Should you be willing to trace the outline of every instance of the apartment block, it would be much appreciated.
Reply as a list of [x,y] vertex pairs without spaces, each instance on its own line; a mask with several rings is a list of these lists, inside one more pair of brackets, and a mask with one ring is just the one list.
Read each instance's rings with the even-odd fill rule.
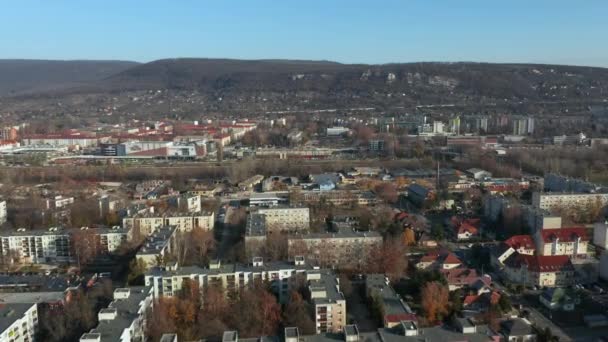
[[190,231],[196,228],[200,228],[206,230],[213,230],[215,219],[213,212],[180,213],[166,214],[158,214],[152,211],[147,211],[142,213],[138,213],[130,217],[123,218],[123,227],[132,231],[130,238],[134,238],[135,234],[139,234],[144,237],[149,235],[165,226],[175,226],[178,231]]
[[505,260],[504,275],[512,282],[529,286],[552,287],[561,287],[573,285],[575,281],[575,269],[568,256],[564,255],[545,256],[535,255],[526,255],[515,253]]
[[322,267],[335,267],[355,269],[359,269],[364,266],[371,251],[382,246],[382,236],[377,232],[360,232],[350,229],[342,229],[335,232],[315,233],[305,233],[290,235],[288,238],[288,252],[290,259],[300,256],[304,256],[308,260],[313,261]]
[[280,231],[287,231],[291,232],[308,230],[310,225],[310,212],[308,207],[274,207],[270,208],[259,208],[256,213],[265,216],[265,221],[266,231],[269,233]]
[[113,300],[106,309],[101,309],[98,314],[98,325],[90,331],[82,335],[79,342],[121,342],[142,341],[146,341],[145,330],[145,321],[147,310],[152,307],[153,297],[150,287],[131,287],[129,288],[119,288],[114,291]]
[[7,205],[5,200],[0,200],[0,224],[4,224],[7,220]]
[[534,192],[532,198],[532,203],[534,207],[549,210],[553,208],[566,207],[581,207],[598,204],[604,206],[608,204],[608,193],[578,193],[556,192]]
[[0,333],[0,341],[25,342],[34,341],[36,333],[38,329],[38,308],[36,303],[11,303],[9,304],[2,304],[0,307],[0,326],[3,329]]
[[534,236],[536,244],[536,249],[539,255],[547,256],[564,255],[574,258],[587,258],[587,247],[589,242],[589,238],[584,227],[572,227],[570,228],[553,229],[539,230]]
[[278,296],[279,302],[284,303],[289,299],[289,294],[292,288],[301,281],[305,281],[311,293],[311,303],[314,309],[314,320],[318,332],[339,332],[346,324],[346,301],[340,289],[339,281],[333,271],[325,269],[319,269],[306,264],[303,257],[298,257],[292,262],[270,262],[266,263],[260,258],[254,258],[252,263],[247,265],[237,264],[222,265],[220,261],[212,262],[209,268],[191,267],[183,267],[171,269],[153,269],[146,274],[145,279],[146,286],[151,286],[154,296],[172,296],[178,293],[186,282],[195,281],[202,287],[207,286],[219,286],[226,290],[227,294],[233,293],[258,281],[264,281],[269,283],[273,292]]
[[128,230],[117,226],[112,228],[90,228],[85,227],[78,229],[61,229],[56,227],[45,230],[26,230],[22,228],[11,232],[5,231],[0,234],[0,254],[7,262],[24,263],[62,263],[75,261],[72,249],[72,238],[77,232],[85,230],[94,236],[95,240],[93,248],[97,248],[96,252],[101,254],[114,252],[127,240]]
[[378,274],[368,274],[365,281],[366,296],[374,301],[379,301],[375,304],[382,308],[383,316],[383,324],[384,328],[393,328],[399,325],[403,321],[407,321],[416,320],[416,317],[410,308],[400,297],[390,285],[389,281],[384,275]]
[[169,226],[168,227],[164,227],[156,231],[151,235],[147,237],[142,246],[136,255],[136,259],[142,262],[148,268],[150,268],[157,265],[158,260],[162,260],[172,253],[175,247],[176,234],[177,230],[175,227]]

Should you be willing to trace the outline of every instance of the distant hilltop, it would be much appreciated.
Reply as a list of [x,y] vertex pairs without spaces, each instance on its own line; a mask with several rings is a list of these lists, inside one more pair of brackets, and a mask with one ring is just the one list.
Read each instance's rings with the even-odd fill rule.
[[226,96],[249,98],[265,93],[281,96],[301,93],[318,102],[329,104],[340,98],[342,102],[366,103],[370,104],[387,99],[411,103],[448,103],[462,99],[479,99],[487,102],[528,100],[535,101],[602,101],[608,93],[608,68],[528,64],[498,64],[465,62],[453,63],[412,63],[373,65],[355,64],[343,64],[327,61],[275,60],[246,60],[179,58],[159,60],[143,64],[125,61],[54,61],[0,60],[0,96],[89,93],[122,92],[144,90],[171,89],[178,91],[196,91],[214,98]]

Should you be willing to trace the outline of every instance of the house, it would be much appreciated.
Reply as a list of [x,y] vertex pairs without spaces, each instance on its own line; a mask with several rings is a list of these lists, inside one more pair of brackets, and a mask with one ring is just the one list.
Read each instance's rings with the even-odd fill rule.
[[476,218],[475,219],[471,218],[464,219],[453,216],[451,219],[451,223],[457,240],[461,241],[470,239],[479,236],[480,234],[479,228],[480,224],[480,219]]
[[472,168],[467,170],[466,169],[466,174],[476,180],[483,180],[487,178],[491,178],[492,174],[489,172],[482,169],[476,168]]
[[501,333],[504,337],[504,340],[510,342],[520,342],[532,342],[537,340],[537,337],[535,331],[530,322],[525,319],[519,318],[512,318],[501,322]]
[[521,254],[533,255],[536,249],[532,236],[528,235],[515,235],[504,241],[508,245],[514,249],[517,252]]
[[580,304],[581,301],[579,296],[571,290],[567,288],[546,288],[539,296],[539,301],[547,308],[552,310],[556,310],[573,311],[576,304]]
[[499,302],[501,295],[498,291],[493,291],[477,295],[468,295],[464,297],[463,304],[463,308],[469,310],[480,311],[487,311],[491,306],[496,304]]
[[426,201],[432,198],[433,194],[432,190],[429,189],[421,185],[415,183],[408,186],[408,197],[415,205],[421,206]]
[[547,256],[535,255],[527,255],[515,253],[505,260],[504,275],[512,282],[529,286],[554,287],[574,285],[575,279],[575,270],[568,256],[564,255]]
[[440,269],[439,272],[443,275],[446,280],[448,284],[449,291],[453,291],[462,288],[467,287],[471,284],[475,283],[479,279],[479,275],[475,269],[463,268],[454,268],[450,269]]
[[514,253],[529,255],[533,255],[536,251],[534,241],[530,235],[515,235],[510,238],[506,240],[494,248],[491,253],[492,258],[491,263],[497,268],[502,268],[504,265],[504,261]]
[[451,269],[461,267],[462,263],[458,257],[453,253],[449,251],[444,250],[442,251],[433,251],[429,252],[421,258],[419,262],[416,264],[416,268],[422,270],[445,269]]
[[587,257],[587,246],[589,242],[589,237],[584,227],[572,227],[570,228],[554,229],[547,229],[539,230],[535,236],[535,241],[539,255],[565,255],[574,258],[583,258]]

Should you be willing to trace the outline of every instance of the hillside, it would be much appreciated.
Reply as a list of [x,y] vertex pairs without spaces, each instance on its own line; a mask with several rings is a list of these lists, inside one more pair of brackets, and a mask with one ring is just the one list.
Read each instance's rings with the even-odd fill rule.
[[15,95],[42,92],[61,89],[72,88],[81,84],[99,81],[120,72],[137,65],[135,62],[117,61],[60,61],[38,60],[0,60],[0,96]]
[[[410,112],[422,105],[449,105],[445,110],[496,113],[507,112],[530,113],[586,113],[592,104],[605,104],[608,97],[608,69],[588,67],[524,64],[454,63],[416,63],[373,65],[353,65],[322,61],[199,59],[166,59],[143,64],[127,62],[80,62],[0,61],[0,112],[29,116],[70,115],[75,118],[106,113],[116,118],[132,115],[138,117],[162,117],[170,113],[172,117],[196,117],[204,112],[227,113],[243,113],[277,111],[305,111],[313,109],[373,107],[383,112],[396,109]],[[459,109],[448,109],[454,105]]]
[[504,99],[552,99],[556,97],[601,96],[608,84],[608,69],[584,67],[512,64],[458,63],[422,63],[375,65],[350,65],[328,62],[262,60],[256,61],[200,59],[173,59],[156,61],[134,67],[112,76],[102,82],[104,86],[112,90],[167,89],[182,89],[218,93],[310,91],[332,94],[353,93],[364,96],[377,92],[401,93],[412,96],[425,96],[449,94],[459,94],[465,96],[477,96]]

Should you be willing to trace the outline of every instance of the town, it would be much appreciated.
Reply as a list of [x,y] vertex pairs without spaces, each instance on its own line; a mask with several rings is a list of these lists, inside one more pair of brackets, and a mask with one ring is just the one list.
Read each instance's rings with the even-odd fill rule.
[[[51,131],[33,122],[3,127],[0,217],[4,227],[0,232],[2,341],[167,341],[265,339],[292,341],[312,340],[435,341],[564,341],[599,338],[608,334],[608,264],[607,187],[603,186],[592,156],[606,156],[606,139],[577,134],[539,139],[535,132],[549,123],[527,116],[454,115],[445,121],[428,115],[351,117],[338,114],[304,120],[294,116],[256,117],[220,120],[130,122],[124,125],[82,127]],[[552,157],[566,152],[578,155],[580,164],[590,162],[584,176],[564,161],[558,165]]]

